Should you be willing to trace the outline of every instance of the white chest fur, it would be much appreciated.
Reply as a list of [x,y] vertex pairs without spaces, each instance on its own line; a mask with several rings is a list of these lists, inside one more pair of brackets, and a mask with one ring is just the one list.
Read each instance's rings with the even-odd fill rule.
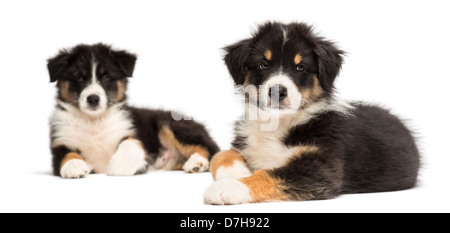
[[[325,99],[313,104],[306,109],[295,113],[283,114],[277,116],[277,125],[270,131],[261,130],[270,122],[274,120],[272,117],[269,121],[253,120],[245,120],[241,121],[236,130],[236,134],[241,137],[245,138],[246,147],[242,150],[240,150],[240,154],[244,157],[250,169],[254,170],[263,169],[272,169],[284,166],[290,161],[292,157],[298,155],[298,152],[304,150],[303,146],[314,146],[312,145],[299,145],[292,147],[287,147],[283,141],[288,134],[292,127],[306,123],[317,115],[329,111],[336,112],[346,117],[352,116],[353,106],[333,96],[328,99]],[[311,150],[311,147],[305,149]]]
[[82,157],[87,163],[89,167],[97,173],[105,173],[107,170],[107,165],[111,157],[115,152],[121,140],[126,137],[130,137],[135,135],[132,123],[126,111],[121,109],[120,106],[112,106],[104,115],[94,119],[86,116],[73,107],[64,105],[66,110],[57,109],[54,113],[50,122],[52,129],[52,147],[63,145],[72,150],[80,152]]
[[289,132],[293,118],[291,117],[285,119],[281,119],[276,130],[272,131],[262,131],[261,128],[262,121],[243,121],[242,124],[237,127],[237,134],[245,138],[247,146],[239,152],[245,159],[250,169],[254,170],[263,169],[271,169],[281,167],[287,164],[292,156],[294,156],[297,149],[297,147],[287,147],[283,141],[283,140]]

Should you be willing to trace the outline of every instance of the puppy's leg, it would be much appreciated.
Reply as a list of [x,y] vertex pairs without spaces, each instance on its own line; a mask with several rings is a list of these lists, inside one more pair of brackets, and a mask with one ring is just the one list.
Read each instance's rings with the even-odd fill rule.
[[108,164],[107,171],[107,175],[114,176],[131,176],[141,172],[145,171],[147,166],[146,157],[146,152],[142,146],[142,142],[134,138],[128,138],[120,143],[116,152],[111,158]]
[[172,169],[177,169],[182,168],[185,172],[191,173],[204,172],[208,170],[209,166],[209,159],[211,155],[207,149],[203,145],[197,144],[190,144],[184,143],[176,138],[174,132],[166,126],[161,128],[158,134],[159,139],[162,145],[170,150],[174,148],[183,159],[184,157],[184,164],[176,164]]
[[251,172],[247,166],[242,156],[235,150],[225,150],[227,151],[222,151],[216,154],[211,161],[211,167],[210,169],[214,180],[218,181],[224,179],[238,179],[243,177],[247,177],[251,175]]
[[86,163],[80,155],[79,153],[73,152],[64,146],[60,146],[52,148],[53,162],[53,172],[54,174],[63,178],[81,178],[87,175],[90,171]]
[[183,167],[182,167],[184,171],[189,173],[204,172],[208,170],[209,166],[209,156],[210,156],[209,152],[200,146],[188,146],[188,148],[184,148],[187,150],[186,154],[188,154],[188,160],[184,163]]
[[275,178],[267,171],[263,170],[258,170],[251,176],[242,178],[238,180],[232,179],[223,179],[215,182],[206,190],[204,198],[206,204],[211,204],[222,205],[239,204],[268,201],[269,200],[289,200],[289,198],[283,190],[283,181]]
[[335,197],[341,192],[343,175],[343,168],[336,156],[330,156],[311,149],[301,149],[299,154],[287,165],[280,168],[269,170],[258,170],[250,176],[241,178],[237,180],[233,179],[224,179],[214,182],[205,192],[204,199],[207,204],[217,204],[221,205],[228,204],[239,204],[271,201],[327,199]]

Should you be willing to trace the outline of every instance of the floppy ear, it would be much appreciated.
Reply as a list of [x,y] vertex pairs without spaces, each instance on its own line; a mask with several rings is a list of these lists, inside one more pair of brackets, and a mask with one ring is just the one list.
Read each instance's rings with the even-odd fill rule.
[[247,39],[239,42],[235,44],[225,47],[226,54],[224,58],[225,63],[230,73],[234,80],[237,85],[243,85],[245,81],[245,76],[247,75],[248,69],[246,63],[248,56],[251,50],[250,45],[251,39]]
[[318,43],[316,44],[316,48],[315,52],[318,57],[319,80],[324,90],[328,92],[331,92],[333,88],[333,84],[335,79],[338,75],[340,71],[343,61],[343,55],[345,55],[345,52],[339,49],[331,42],[320,38]]
[[109,54],[113,61],[119,66],[126,77],[132,77],[137,57],[135,54],[132,54],[124,50],[119,51],[111,50]]
[[62,50],[59,54],[52,58],[48,59],[47,63],[47,67],[49,72],[50,78],[50,82],[54,82],[61,78],[61,72],[69,63],[69,58],[70,54],[66,51]]

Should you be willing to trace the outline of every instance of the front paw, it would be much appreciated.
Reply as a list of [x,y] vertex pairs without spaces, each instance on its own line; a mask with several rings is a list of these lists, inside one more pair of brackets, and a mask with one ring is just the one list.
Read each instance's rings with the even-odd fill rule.
[[118,148],[115,154],[111,158],[108,164],[107,171],[107,175],[114,176],[130,176],[134,175],[139,172],[145,170],[147,163],[145,159],[146,155],[144,151],[137,140],[126,140],[121,143]]
[[253,174],[251,172],[243,162],[239,161],[234,161],[232,165],[228,166],[221,166],[215,170],[215,174],[214,178],[216,181],[224,179],[238,179],[250,176]]
[[72,159],[68,161],[61,167],[60,172],[61,177],[65,179],[81,178],[86,176],[89,172],[89,170],[84,160],[78,159]]
[[249,203],[253,201],[251,197],[249,188],[244,184],[237,180],[231,179],[224,179],[215,182],[205,191],[204,200],[206,204],[221,205],[229,205]]
[[188,173],[198,173],[207,171],[209,167],[209,160],[202,156],[197,153],[195,153],[190,156],[190,157],[185,163],[183,167],[183,170]]

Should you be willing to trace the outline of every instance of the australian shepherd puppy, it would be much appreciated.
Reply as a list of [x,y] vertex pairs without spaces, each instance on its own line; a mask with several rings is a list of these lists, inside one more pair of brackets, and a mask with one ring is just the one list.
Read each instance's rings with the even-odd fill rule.
[[48,68],[51,82],[56,82],[57,90],[56,108],[50,121],[51,131],[51,146],[53,169],[54,174],[63,178],[78,178],[83,177],[92,172],[118,176],[128,176],[145,172],[148,168],[157,169],[183,169],[187,172],[203,172],[209,168],[209,158],[218,151],[217,145],[211,138],[203,125],[191,120],[174,120],[171,113],[166,111],[133,108],[127,105],[126,100],[127,78],[132,76],[136,59],[135,55],[123,50],[116,50],[103,44],[79,45],[69,49],[62,50],[54,57],[48,60]]
[[219,152],[211,162],[211,171],[215,182],[206,190],[204,198],[206,203],[220,205],[272,201],[327,199],[335,197],[341,194],[390,191],[412,188],[416,183],[420,163],[419,154],[414,138],[406,126],[386,109],[359,102],[344,102],[333,95],[333,83],[340,70],[344,52],[331,42],[315,34],[310,26],[300,23],[283,24],[279,23],[267,23],[259,27],[252,37],[238,42],[225,48],[226,54],[224,60],[235,83],[244,90],[247,109],[245,119],[237,122],[235,126],[235,138],[230,150]]

